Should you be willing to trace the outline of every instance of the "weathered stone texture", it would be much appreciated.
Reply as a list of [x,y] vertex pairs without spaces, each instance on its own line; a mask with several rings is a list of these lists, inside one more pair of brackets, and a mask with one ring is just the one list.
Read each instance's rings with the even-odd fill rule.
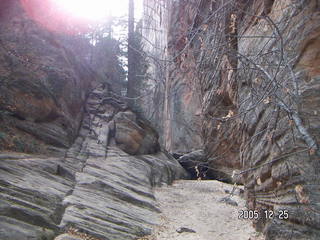
[[[245,173],[245,178],[249,206],[254,209],[271,209],[277,213],[281,210],[285,209],[289,211],[289,219],[284,221],[275,218],[265,224],[265,220],[256,221],[256,226],[265,232],[269,239],[282,239],[289,237],[296,239],[315,239],[319,238],[319,179],[318,175],[319,171],[319,116],[317,112],[320,105],[319,92],[319,66],[314,66],[319,60],[319,48],[315,47],[319,41],[320,28],[319,13],[316,1],[276,1],[270,2],[268,9],[266,4],[248,6],[247,10],[258,16],[268,16],[257,18],[250,16],[243,16],[242,22],[249,25],[239,25],[239,34],[246,36],[273,36],[273,38],[248,39],[244,38],[239,39],[238,43],[239,53],[246,56],[264,69],[274,80],[272,84],[266,75],[260,71],[252,71],[250,77],[243,71],[239,70],[239,77],[242,81],[242,86],[239,92],[240,112],[246,111],[256,104],[254,110],[250,111],[242,118],[243,136],[241,150],[241,161],[245,169],[255,168]],[[259,95],[253,97],[252,85]],[[257,56],[259,51],[264,54],[255,59],[251,56]],[[315,143],[310,144],[310,140],[306,136],[306,132]],[[260,100],[266,90],[271,92]],[[244,63],[239,61],[239,68],[243,67]],[[250,95],[251,99],[245,104],[244,102]],[[268,83],[273,89],[267,87]],[[301,120],[300,124],[297,117]]]
[[[72,146],[65,154],[64,158],[52,158],[27,154],[7,153],[0,153],[0,212],[1,224],[0,239],[52,239],[60,232],[69,232],[56,239],[77,239],[77,236],[93,236],[97,239],[134,239],[140,236],[150,234],[153,226],[158,223],[158,208],[151,188],[165,184],[169,184],[175,179],[187,177],[186,173],[176,160],[159,151],[144,149],[149,154],[132,156],[123,151],[116,141],[117,131],[110,123],[114,117],[127,113],[118,108],[112,107],[113,102],[120,101],[109,97],[111,93],[99,86],[90,95],[86,106],[87,112],[84,116],[79,135]],[[132,113],[132,124],[138,124],[139,121],[142,127],[144,122]],[[128,126],[127,123],[117,122],[116,124],[129,129],[135,130],[133,126]],[[145,132],[151,129],[139,127]],[[143,139],[136,140],[140,146]],[[130,134],[126,138],[131,139]]]
[[144,154],[153,153],[157,152],[160,148],[158,141],[158,134],[145,122],[137,121],[137,117],[134,113],[130,111],[122,112],[116,114],[114,118],[115,130],[115,140],[118,146],[124,151],[128,153],[133,155],[138,154]]
[[153,226],[158,223],[158,211],[152,188],[164,184],[169,184],[175,179],[189,177],[175,159],[160,151],[157,135],[148,122],[131,111],[125,103],[115,96],[108,84],[98,84],[98,77],[89,67],[83,64],[69,48],[56,35],[34,21],[25,13],[18,0],[0,0],[0,229],[0,240],[53,239],[60,234],[59,239],[132,239],[149,234]]
[[172,9],[170,17],[170,22],[168,30],[168,55],[167,60],[171,62],[168,65],[168,75],[166,83],[165,96],[165,120],[164,127],[165,129],[164,136],[166,147],[170,152],[185,153],[196,150],[202,147],[201,130],[201,96],[196,79],[197,70],[194,57],[188,50],[188,34],[189,28],[193,20],[197,5],[197,1],[178,1],[173,3]]
[[[195,9],[193,5],[186,4],[182,1],[164,1],[160,3],[156,1],[149,0],[145,2],[145,7],[143,27],[143,37],[148,40],[144,42],[150,64],[149,73],[151,76],[150,85],[140,93],[144,96],[139,103],[145,115],[156,127],[159,133],[162,145],[170,152],[184,153],[199,149],[202,143],[200,135],[200,113],[199,94],[193,80],[195,71],[194,64],[190,60],[190,66],[186,65],[180,67],[176,62],[181,60],[181,56],[175,57],[184,47],[185,38],[184,37],[191,17],[186,10],[180,6],[184,5],[189,6],[190,10]],[[146,94],[146,90],[150,93]]]
[[[189,146],[179,138],[184,127],[183,123],[187,122],[192,131],[199,131],[198,125],[192,125],[190,119],[199,114],[202,132],[200,136],[205,150],[212,173],[218,179],[245,183],[248,207],[260,211],[267,209],[274,211],[277,216],[273,219],[260,219],[254,223],[256,227],[265,233],[268,239],[319,239],[319,193],[319,161],[320,155],[319,148],[320,126],[319,109],[320,105],[319,82],[319,36],[320,32],[319,1],[296,1],[292,0],[280,1],[264,0],[248,1],[181,1],[173,2],[174,7],[168,20],[172,39],[168,38],[168,60],[172,60],[169,65],[165,93],[170,111],[165,112],[169,118],[163,124],[168,131],[164,136],[167,142],[167,148],[174,151],[182,144]],[[180,113],[185,99],[193,95],[201,96],[199,101],[192,100],[185,115]],[[279,210],[289,210],[289,219],[279,219]],[[172,90],[178,93],[174,98],[168,93]],[[182,84],[186,88],[179,88]]]
[[19,1],[15,0],[11,1],[1,1],[0,46],[0,105],[1,137],[0,149],[29,152],[43,152],[48,151],[47,145],[68,148],[76,137],[81,122],[86,92],[91,82],[95,80],[96,76],[91,69],[83,64],[76,58],[74,53],[63,46],[56,35],[40,26],[30,18],[23,9]]

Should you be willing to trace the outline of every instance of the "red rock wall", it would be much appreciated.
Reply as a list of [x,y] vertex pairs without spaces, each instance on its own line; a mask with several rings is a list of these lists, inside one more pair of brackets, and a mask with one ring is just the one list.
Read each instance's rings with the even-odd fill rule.
[[84,66],[72,51],[64,47],[59,38],[58,33],[51,32],[41,26],[26,14],[19,1],[1,1],[0,40],[0,74],[1,78],[0,89],[0,130],[1,134],[0,145],[0,150],[9,150],[25,152],[48,152],[48,146],[63,147],[69,147],[77,135],[79,126],[81,122],[86,92],[91,83],[96,77],[88,67]]
[[[318,239],[320,235],[319,183],[320,159],[319,145],[320,127],[319,106],[320,108],[319,61],[320,57],[319,38],[320,33],[319,2],[314,0],[306,1],[287,0],[283,1],[262,0],[240,1],[212,1],[208,0],[173,2],[169,23],[167,59],[170,63],[166,80],[165,98],[167,102],[167,121],[162,123],[166,130],[164,136],[169,150],[190,149],[194,146],[205,148],[212,174],[218,179],[244,182],[249,209],[263,212],[267,209],[274,212],[276,216],[272,219],[262,218],[254,222],[255,226],[266,234],[267,239]],[[200,131],[200,135],[192,134],[188,135],[185,126],[179,123],[185,123],[194,132]],[[179,137],[188,137],[192,135],[191,141],[183,143]],[[282,219],[281,211],[288,211],[289,219]],[[198,135],[201,140],[195,140]]]
[[[141,104],[144,108],[147,117],[156,125],[159,132],[162,144],[170,152],[184,153],[199,149],[202,144],[200,125],[200,114],[201,110],[199,93],[196,89],[196,81],[193,81],[195,74],[193,59],[188,60],[187,55],[180,56],[186,45],[186,32],[194,14],[194,5],[196,1],[169,1],[153,1],[149,0],[145,2],[145,11],[143,33],[145,40],[145,49],[149,57],[151,78],[149,87],[150,93],[146,96]],[[189,61],[182,64],[182,58]]]
[[[262,36],[258,38],[248,38],[242,37],[238,42],[239,54],[246,56],[250,59],[253,70],[248,72],[243,67],[246,61],[238,61],[239,77],[241,84],[239,91],[239,112],[247,112],[242,118],[242,142],[240,150],[240,160],[245,171],[244,176],[246,185],[248,203],[249,207],[256,210],[270,209],[276,213],[287,209],[290,219],[282,220],[277,217],[272,220],[261,219],[255,222],[258,229],[264,230],[269,239],[319,239],[319,176],[319,127],[320,119],[318,111],[320,105],[319,78],[319,65],[315,65],[319,60],[319,50],[316,46],[319,41],[320,28],[318,1],[257,1],[244,8],[252,14],[243,15],[239,24],[239,34],[243,36]],[[249,110],[254,106],[254,110]]]

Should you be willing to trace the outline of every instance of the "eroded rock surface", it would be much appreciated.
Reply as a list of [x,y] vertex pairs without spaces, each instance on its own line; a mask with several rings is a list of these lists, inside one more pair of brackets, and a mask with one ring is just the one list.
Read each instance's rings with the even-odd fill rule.
[[115,140],[118,146],[124,151],[128,153],[133,155],[138,154],[144,154],[153,153],[157,152],[160,148],[158,141],[158,134],[152,129],[150,125],[148,125],[146,121],[142,122],[143,121],[137,121],[137,116],[132,111],[128,110],[129,111],[117,113],[114,118],[115,130]]
[[0,122],[0,149],[23,152],[38,153],[51,151],[53,155],[58,147],[69,148],[76,137],[83,115],[83,108],[87,90],[92,82],[97,79],[96,74],[77,57],[75,53],[65,47],[56,34],[49,31],[35,22],[23,9],[20,1],[16,0],[11,1],[5,0],[0,2],[0,40]]
[[207,178],[206,173],[208,169],[207,166],[206,156],[203,150],[196,150],[198,151],[194,151],[187,154],[185,154],[178,158],[178,162],[186,169],[194,179],[203,179]]
[[[21,3],[35,3],[35,1],[4,0],[0,2],[0,175],[0,239],[9,240],[35,239],[34,240],[54,239],[58,234],[62,234],[58,239],[126,239],[132,239],[150,233],[153,225],[157,223],[159,210],[156,206],[152,187],[170,183],[175,179],[188,176],[184,170],[175,159],[160,151],[157,134],[148,123],[131,111],[126,104],[116,97],[107,84],[97,84],[101,79],[83,61],[82,50],[78,52],[78,56],[71,50],[75,47],[67,47],[60,36],[46,25],[42,25],[31,15],[40,13],[37,5],[34,12],[26,12]],[[93,86],[98,86],[92,91]]]
[[[278,213],[284,210],[290,211],[288,219],[279,218],[279,214],[273,219],[259,219],[254,223],[257,228],[265,233],[268,239],[318,239],[320,235],[319,180],[320,159],[319,142],[320,105],[319,92],[319,1],[286,1],[259,0],[251,1],[221,1],[201,0],[182,1],[167,1],[163,12],[157,1],[150,1],[160,16],[146,18],[145,27],[158,24],[167,27],[165,32],[153,31],[155,44],[159,43],[158,39],[166,40],[166,44],[162,44],[163,52],[157,56],[168,63],[158,68],[167,70],[163,92],[153,95],[157,99],[162,97],[166,98],[162,121],[167,150],[178,153],[182,148],[186,152],[192,151],[192,143],[202,143],[209,165],[217,179],[227,179],[245,183],[248,208],[257,211],[269,210]],[[196,134],[201,128],[200,141],[195,141]],[[163,78],[153,75],[161,82]]]
[[[68,231],[70,227],[78,229],[82,234],[87,234],[98,239],[132,239],[150,233],[153,225],[158,223],[158,216],[159,210],[156,206],[152,188],[164,183],[169,184],[175,179],[188,176],[176,160],[159,151],[145,150],[154,154],[132,156],[120,149],[115,140],[117,130],[111,127],[114,116],[128,113],[112,106],[112,99],[107,95],[108,91],[102,87],[95,89],[90,95],[86,107],[86,112],[79,135],[70,149],[60,158],[12,153],[1,153],[0,158],[0,179],[1,185],[0,204],[1,224],[0,239],[52,239],[59,232]],[[138,124],[138,118],[130,112],[132,123]],[[138,143],[143,146],[143,137]],[[151,129],[143,129],[140,124],[141,131],[147,131]],[[144,121],[139,119],[141,125]],[[130,126],[125,125],[126,126],[130,131]]]

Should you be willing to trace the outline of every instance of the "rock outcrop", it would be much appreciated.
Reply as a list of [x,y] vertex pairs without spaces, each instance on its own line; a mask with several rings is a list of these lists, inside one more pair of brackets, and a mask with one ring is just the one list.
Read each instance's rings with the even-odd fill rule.
[[[262,217],[254,218],[254,226],[265,234],[267,240],[300,239],[316,240],[320,238],[319,175],[320,169],[319,130],[320,86],[319,55],[320,47],[319,0],[286,0],[282,1],[264,0],[237,1],[193,0],[145,1],[148,17],[143,28],[147,40],[146,51],[152,61],[150,71],[152,78],[141,94],[142,114],[150,119],[150,124],[111,92],[109,84],[99,84],[99,76],[77,58],[71,49],[65,47],[58,36],[36,22],[27,15],[18,0],[2,0],[0,6],[0,239],[82,239],[133,239],[150,233],[153,226],[158,223],[158,213],[152,188],[188,176],[177,161],[160,150],[157,133],[150,125],[156,125],[162,143],[168,151],[186,155],[180,159],[194,160],[199,157],[190,152],[199,149],[205,149],[200,159],[208,162],[208,173],[217,179],[244,183],[248,210],[257,212]],[[35,13],[42,12],[42,8],[37,8]]]
[[[126,129],[130,132],[136,131],[136,124],[140,132],[146,132],[151,129],[142,127],[147,124],[130,111],[130,125],[125,121],[120,122],[116,120],[123,116],[127,116],[128,112],[112,106],[115,99],[110,98],[111,93],[106,89],[99,87],[90,94],[86,107],[86,111],[79,134],[71,148],[61,158],[13,153],[0,153],[0,183],[1,187],[0,202],[0,212],[1,224],[0,239],[52,239],[60,232],[68,232],[57,239],[71,239],[63,236],[73,236],[75,231],[80,234],[94,237],[98,239],[134,239],[139,236],[150,234],[153,226],[158,223],[158,209],[151,189],[164,183],[169,184],[175,179],[187,177],[186,173],[176,160],[150,146],[151,151],[144,142],[144,138],[135,139],[133,143],[129,134],[126,149],[128,153],[131,144],[136,143],[141,146],[135,156],[129,154],[122,150],[123,146],[117,142],[117,129]],[[147,133],[145,138],[151,138],[151,133]],[[151,154],[138,154],[143,152]]]
[[123,101],[116,96],[107,83],[99,84],[102,79],[73,52],[72,48],[66,47],[61,37],[42,26],[28,16],[18,0],[5,0],[0,2],[0,232],[0,240],[48,239],[132,239],[149,234],[153,226],[158,223],[158,210],[153,192],[153,187],[171,183],[175,179],[188,177],[188,175],[175,159],[160,151],[158,136],[149,123],[130,110]]
[[[273,1],[269,0],[241,1],[221,1],[201,0],[187,1],[166,1],[168,16],[162,13],[162,19],[168,27],[166,32],[154,32],[160,38],[168,34],[166,56],[159,57],[166,62],[165,89],[162,94],[167,99],[162,124],[163,128],[171,133],[163,136],[167,143],[166,148],[173,152],[192,151],[192,142],[186,141],[200,129],[195,122],[201,125],[200,141],[193,141],[198,144],[202,142],[205,150],[210,168],[215,169],[214,175],[221,175],[245,183],[248,207],[252,210],[260,211],[269,210],[275,214],[274,219],[262,218],[254,222],[255,226],[266,234],[267,239],[318,239],[320,235],[319,194],[319,139],[320,135],[319,98],[319,2],[314,0],[306,1]],[[281,216],[282,211],[289,211],[288,217]],[[190,129],[189,133],[184,128],[185,124]],[[184,114],[180,114],[183,108],[187,109]],[[187,140],[179,139],[180,136]]]
[[115,141],[120,148],[124,151],[128,153],[133,155],[140,154],[149,154],[158,152],[160,150],[160,146],[158,142],[158,135],[146,121],[141,121],[132,111],[128,110],[129,111],[117,113],[114,118]]
[[42,27],[32,20],[26,13],[18,0],[9,1],[5,0],[0,2],[0,74],[1,78],[0,87],[0,149],[31,153],[36,152],[41,153],[51,151],[53,155],[58,147],[69,148],[77,135],[83,115],[83,108],[87,90],[90,86],[91,82],[97,80],[96,74],[79,60],[72,51],[68,50],[59,40],[57,34],[52,33]]
[[189,172],[192,178],[197,179],[205,179],[207,178],[206,174],[208,170],[208,168],[205,154],[203,150],[196,150],[198,151],[194,151],[187,154],[185,154],[178,158],[178,162],[185,168],[187,172]]

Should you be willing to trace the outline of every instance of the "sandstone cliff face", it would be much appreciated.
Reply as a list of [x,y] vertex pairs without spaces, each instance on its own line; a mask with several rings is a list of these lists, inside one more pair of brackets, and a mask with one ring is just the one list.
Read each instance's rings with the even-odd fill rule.
[[56,36],[34,22],[23,10],[19,1],[1,1],[0,20],[0,74],[1,78],[0,89],[0,126],[1,137],[0,149],[28,152],[46,152],[50,146],[69,148],[76,137],[81,122],[86,92],[91,82],[96,80],[95,74],[78,60],[73,53],[64,47]]
[[[136,131],[134,125],[145,123],[131,112],[114,103],[120,101],[109,97],[113,94],[100,85],[90,93],[86,107],[86,111],[78,136],[73,144],[66,152],[64,157],[56,158],[26,154],[8,153],[0,154],[0,186],[1,190],[0,201],[0,239],[52,239],[60,233],[67,232],[56,239],[69,239],[73,236],[90,236],[96,239],[131,239],[150,234],[153,226],[158,223],[158,210],[152,190],[153,187],[171,183],[175,179],[188,176],[176,160],[157,150],[157,142],[152,143],[156,146],[143,145],[144,139],[149,138],[153,133],[147,128],[140,127],[140,133],[144,133],[137,139],[131,136],[127,142],[119,144],[116,136],[119,129],[126,129],[130,132]],[[133,156],[127,153],[138,144],[139,153],[150,153]],[[125,116],[132,115],[131,121]]]
[[135,103],[142,109],[142,111],[145,117],[151,121],[159,133],[160,137],[160,141],[162,145],[166,145],[164,138],[164,126],[165,118],[164,114],[165,108],[165,98],[164,94],[165,88],[165,82],[167,71],[167,65],[165,61],[167,48],[167,31],[169,22],[167,21],[169,17],[171,6],[171,1],[164,1],[162,5],[152,0],[144,0],[144,13],[142,33],[143,37],[146,41],[143,41],[143,48],[147,54],[146,60],[149,64],[147,74],[153,76],[149,79],[146,79],[145,86],[137,90],[138,95],[144,96]]
[[[242,83],[239,93],[239,112],[249,112],[242,118],[243,134],[240,156],[244,169],[254,168],[246,172],[244,176],[248,193],[248,203],[250,207],[259,210],[263,208],[269,208],[276,212],[286,209],[289,213],[289,218],[286,222],[276,218],[265,225],[265,219],[257,221],[256,226],[264,230],[269,239],[282,239],[290,236],[297,239],[315,239],[319,238],[320,217],[319,212],[319,161],[320,157],[319,146],[319,127],[320,119],[318,111],[320,105],[319,92],[319,47],[320,28],[318,1],[273,1],[248,6],[248,10],[259,16],[267,16],[259,19],[247,16],[243,17],[242,22],[247,23],[239,28],[238,34],[243,35],[273,36],[273,39],[261,38],[257,40],[241,38],[238,43],[239,54],[249,56],[259,70],[252,72],[251,78],[246,78],[247,74],[243,70],[239,70],[239,77]],[[247,111],[258,102],[265,91],[269,91],[260,104],[252,111]],[[248,90],[252,85],[260,96],[253,96],[253,92]],[[265,54],[256,59],[250,56],[257,56],[258,50]],[[247,63],[238,61],[238,68]],[[247,104],[243,103],[248,98],[252,98]]]
[[[172,126],[164,136],[168,141],[167,148],[173,151],[180,150],[179,145],[193,146],[179,139],[183,125],[175,125],[177,121],[184,122],[195,132],[200,130],[193,122],[201,123],[201,141],[195,141],[205,149],[212,175],[217,179],[245,182],[248,207],[253,210],[262,211],[266,209],[273,211],[276,216],[272,219],[261,218],[255,222],[255,226],[266,234],[268,239],[317,239],[319,235],[319,156],[319,108],[320,104],[319,93],[319,5],[318,1],[212,1],[181,1],[173,2],[174,7],[168,20],[169,32],[167,60],[170,66],[166,78],[166,94],[168,89],[179,91],[175,98],[165,95],[170,115],[167,122],[163,121],[163,127]],[[188,110],[185,115],[179,114],[184,101]],[[289,220],[278,214],[285,210],[289,211]],[[184,133],[185,139],[190,136]]]
[[202,140],[200,136],[200,110],[199,91],[197,91],[193,79],[195,70],[191,68],[192,64],[188,67],[177,64],[179,52],[185,48],[185,36],[187,29],[192,17],[188,12],[189,9],[193,14],[196,2],[190,5],[188,1],[166,1],[159,3],[156,1],[145,1],[144,20],[143,34],[145,39],[145,50],[149,57],[150,66],[149,70],[152,77],[151,83],[148,87],[149,93],[140,104],[143,106],[146,117],[154,123],[159,131],[161,142],[169,152],[184,153],[194,150],[199,149],[202,144]]
[[103,81],[68,48],[64,44],[57,35],[40,26],[26,15],[18,0],[0,1],[0,230],[0,239],[20,240],[25,239],[53,239],[58,235],[57,239],[135,239],[140,236],[150,234],[153,226],[158,223],[158,210],[153,192],[153,187],[170,183],[175,179],[189,177],[175,159],[160,151],[157,134],[150,124],[133,112],[128,107],[111,89],[110,85],[98,83]]

